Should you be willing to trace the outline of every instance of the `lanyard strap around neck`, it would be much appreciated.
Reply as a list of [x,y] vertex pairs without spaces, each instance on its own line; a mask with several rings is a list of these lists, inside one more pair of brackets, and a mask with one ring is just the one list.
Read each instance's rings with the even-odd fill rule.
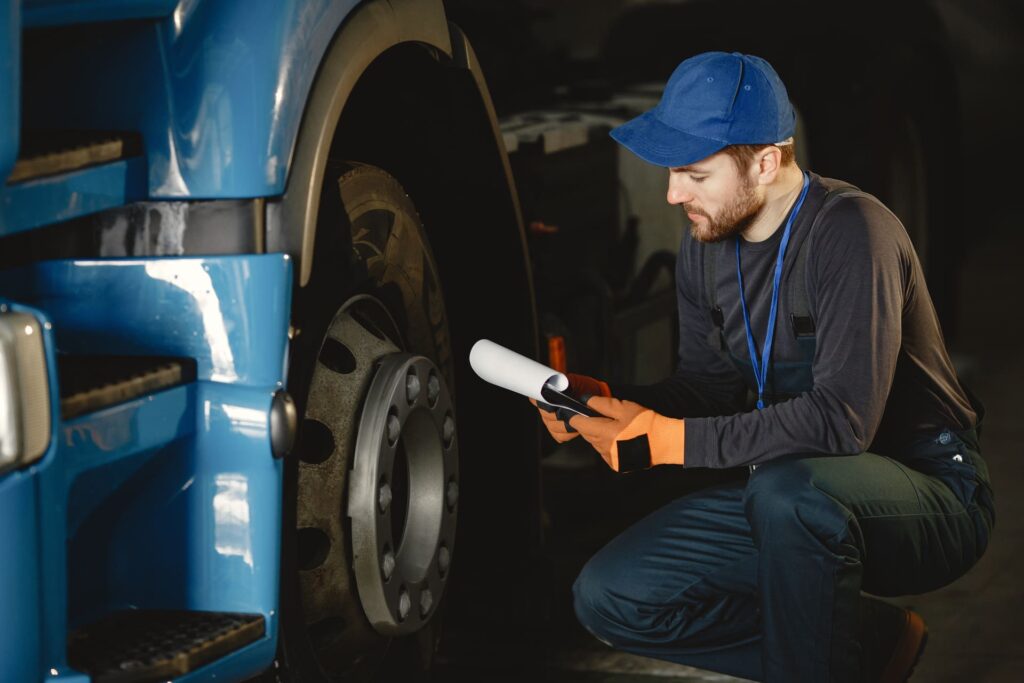
[[809,177],[805,171],[801,192],[786,222],[776,261],[770,309],[766,335],[760,362],[758,360],[755,343],[751,328],[749,312],[745,298],[740,251],[740,238],[736,237],[736,262],[740,299],[750,357],[758,390],[757,406],[759,410],[764,408],[763,398],[774,335],[778,306],[779,292],[785,252],[790,238],[792,225],[804,202],[809,186]]

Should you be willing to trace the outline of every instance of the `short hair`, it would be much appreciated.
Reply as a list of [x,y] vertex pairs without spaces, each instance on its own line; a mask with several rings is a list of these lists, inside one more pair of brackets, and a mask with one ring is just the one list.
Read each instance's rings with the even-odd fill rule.
[[780,166],[786,166],[795,163],[795,140],[782,145],[764,144],[743,144],[729,145],[722,150],[732,158],[738,170],[742,172],[748,168],[754,159],[757,153],[768,147],[777,146],[781,153]]

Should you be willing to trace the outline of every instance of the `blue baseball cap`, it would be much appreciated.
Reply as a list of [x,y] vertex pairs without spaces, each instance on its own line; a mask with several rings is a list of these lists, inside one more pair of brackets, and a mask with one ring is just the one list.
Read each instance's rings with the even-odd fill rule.
[[784,85],[770,64],[762,58],[738,53],[706,52],[684,60],[674,71],[657,106],[611,131],[611,136],[638,156],[655,165],[666,167],[686,166],[705,158],[732,144],[770,144],[784,141],[794,135],[796,117]]

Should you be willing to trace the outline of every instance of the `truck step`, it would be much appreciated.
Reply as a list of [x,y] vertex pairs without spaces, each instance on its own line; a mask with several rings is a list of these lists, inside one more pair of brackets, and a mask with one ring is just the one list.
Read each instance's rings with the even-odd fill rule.
[[146,683],[152,681],[166,681],[190,672],[261,638],[266,631],[263,615],[186,611],[128,610],[110,614],[99,621],[72,634],[68,644],[69,663],[75,668],[90,675],[95,683]]
[[77,356],[63,355],[58,358],[58,374],[61,392],[61,406],[62,418],[66,420],[119,403],[180,384],[193,381],[196,377],[195,360],[186,358],[106,356]]
[[11,184],[63,173],[90,166],[106,163],[137,154],[139,146],[135,137],[103,131],[35,131],[26,133],[21,144],[21,153],[7,181]]

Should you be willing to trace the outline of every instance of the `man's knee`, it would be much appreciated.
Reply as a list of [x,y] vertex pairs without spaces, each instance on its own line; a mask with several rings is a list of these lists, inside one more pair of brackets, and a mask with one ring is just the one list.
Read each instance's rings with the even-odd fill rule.
[[783,542],[787,535],[793,533],[809,533],[829,546],[846,539],[855,521],[843,504],[815,485],[815,467],[821,465],[818,458],[801,458],[795,457],[774,461],[758,467],[751,475],[744,494],[744,510],[752,531],[756,544]]
[[613,647],[616,643],[615,633],[617,625],[612,617],[617,611],[613,605],[613,594],[610,590],[610,584],[617,578],[599,555],[595,556],[584,566],[573,585],[573,598],[574,610],[579,621],[587,630],[600,640]]
[[[674,601],[659,603],[659,599],[650,590],[652,586],[643,584],[630,567],[633,558],[616,556],[603,550],[593,557],[582,569],[573,586],[574,609],[579,621],[589,632],[607,645],[626,649],[671,642],[678,648],[702,639],[706,632],[714,627],[714,619],[708,617],[708,610],[714,611],[714,604],[722,611],[727,600],[720,596],[682,595],[689,590],[681,591]],[[704,614],[703,618],[694,619],[694,614]]]
[[675,614],[677,606],[669,604],[659,605],[637,573],[633,557],[614,553],[607,547],[591,558],[581,571],[573,586],[574,609],[579,621],[591,634],[610,646],[625,648],[660,641],[674,624],[678,628],[679,618],[667,618],[669,614]]

